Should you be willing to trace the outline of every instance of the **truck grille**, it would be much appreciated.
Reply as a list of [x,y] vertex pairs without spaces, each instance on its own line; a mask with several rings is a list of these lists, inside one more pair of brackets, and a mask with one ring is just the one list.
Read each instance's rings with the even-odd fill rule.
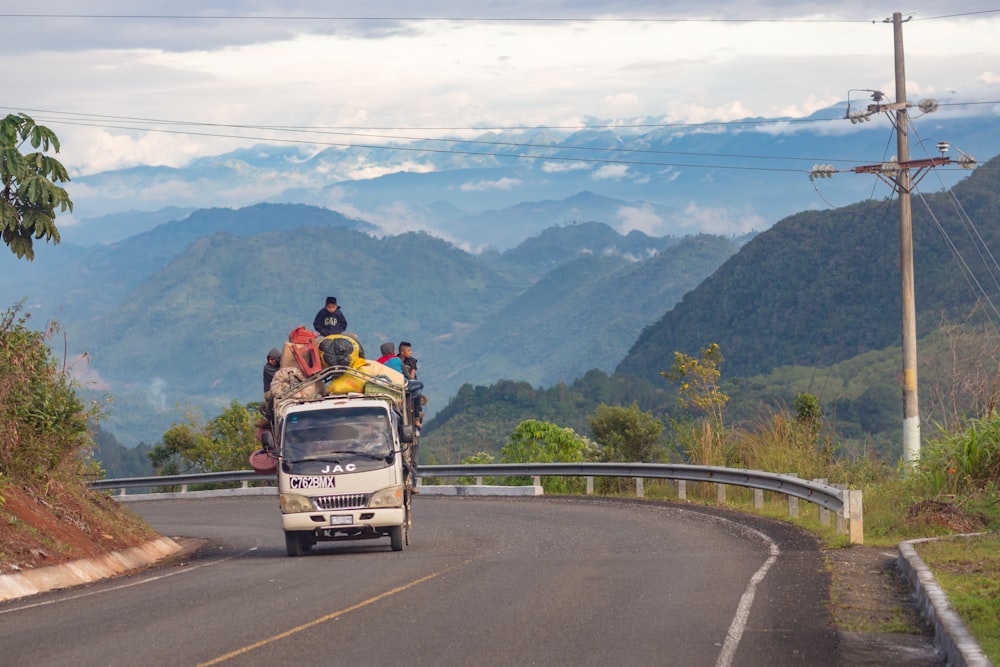
[[351,509],[366,508],[368,500],[368,494],[341,494],[335,495],[320,496],[315,498],[316,505],[322,510]]

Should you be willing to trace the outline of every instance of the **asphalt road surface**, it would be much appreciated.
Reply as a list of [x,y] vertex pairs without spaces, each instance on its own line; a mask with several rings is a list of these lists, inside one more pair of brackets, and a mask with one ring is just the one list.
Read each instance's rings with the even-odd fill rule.
[[828,581],[815,540],[785,524],[713,509],[621,500],[563,499],[415,498],[411,543],[403,552],[391,552],[388,539],[320,544],[301,558],[286,557],[276,499],[257,497],[141,502],[130,505],[164,535],[207,538],[209,542],[192,558],[115,580],[0,605],[0,665],[55,665],[437,665],[838,665],[837,638],[827,611]]

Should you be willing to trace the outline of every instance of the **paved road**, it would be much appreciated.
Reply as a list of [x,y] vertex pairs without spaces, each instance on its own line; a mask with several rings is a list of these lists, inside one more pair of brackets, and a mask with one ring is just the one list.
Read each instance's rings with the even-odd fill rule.
[[241,497],[208,500],[143,502],[131,505],[165,535],[210,538],[209,544],[190,560],[100,584],[0,606],[0,664],[23,665],[357,665],[838,665],[836,637],[826,612],[827,578],[814,540],[785,525],[717,510],[600,499],[524,499],[416,498],[412,544],[402,552],[392,552],[387,540],[321,544],[301,558],[285,557],[275,498]]

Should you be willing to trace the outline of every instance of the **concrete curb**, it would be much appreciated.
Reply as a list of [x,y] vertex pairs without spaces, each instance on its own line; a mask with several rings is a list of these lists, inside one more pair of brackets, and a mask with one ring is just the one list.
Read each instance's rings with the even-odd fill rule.
[[161,537],[144,545],[63,564],[31,569],[15,574],[0,575],[0,602],[11,600],[40,593],[94,582],[148,566],[181,550],[181,546],[169,537]]
[[[959,615],[950,604],[944,592],[925,563],[916,552],[914,545],[918,543],[932,541],[939,538],[925,538],[906,541],[898,544],[900,568],[909,581],[914,591],[917,605],[922,615],[933,625],[935,633],[935,643],[946,656],[947,664],[957,667],[992,667],[992,663],[986,656],[981,647],[965,626]],[[958,538],[972,535],[959,535]]]

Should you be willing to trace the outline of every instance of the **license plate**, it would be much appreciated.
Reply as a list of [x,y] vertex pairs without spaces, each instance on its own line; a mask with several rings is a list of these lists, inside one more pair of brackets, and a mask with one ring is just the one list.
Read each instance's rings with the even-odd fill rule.
[[330,516],[330,525],[349,525],[353,523],[353,516],[348,515],[346,516]]

